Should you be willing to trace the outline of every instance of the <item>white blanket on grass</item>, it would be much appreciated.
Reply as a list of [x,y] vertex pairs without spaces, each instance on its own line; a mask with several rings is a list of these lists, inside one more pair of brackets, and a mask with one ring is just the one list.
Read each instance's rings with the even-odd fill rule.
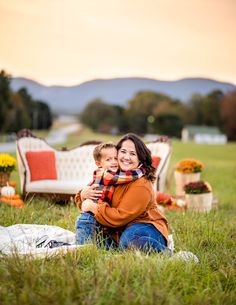
[[[76,238],[75,233],[57,226],[46,225],[26,224],[17,224],[10,226],[6,227],[0,226],[0,255],[11,255],[15,253],[22,255],[32,255],[37,257],[41,257],[48,256],[60,253],[64,253],[83,247],[83,245],[76,245]],[[62,246],[54,248],[36,248],[36,242],[45,235],[51,240],[55,240],[59,242],[64,242],[70,244],[70,246]],[[172,235],[169,235],[169,247],[173,252],[174,248],[174,243]]]
[[[28,254],[45,255],[59,252],[60,250],[63,252],[67,250],[82,247],[75,244],[75,233],[57,226],[44,225],[28,224],[17,224],[10,226],[6,227],[0,226],[0,253],[4,255],[10,255],[16,253],[23,255]],[[55,240],[59,242],[64,242],[69,244],[72,246],[64,246],[56,248],[36,248],[36,241],[46,235],[50,240]]]

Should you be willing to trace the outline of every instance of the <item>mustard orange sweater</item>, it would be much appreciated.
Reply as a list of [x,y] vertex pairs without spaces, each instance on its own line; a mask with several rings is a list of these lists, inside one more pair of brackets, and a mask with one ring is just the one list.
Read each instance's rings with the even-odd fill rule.
[[[113,195],[111,205],[104,202],[98,205],[98,210],[95,216],[96,220],[105,227],[112,228],[120,234],[111,234],[112,237],[118,240],[120,235],[125,228],[125,227],[137,222],[152,223],[162,234],[168,241],[168,223],[165,217],[156,207],[155,194],[153,188],[152,183],[144,177],[142,177],[133,182],[116,186]],[[75,198],[77,206],[81,207],[81,202],[80,193],[78,193]]]

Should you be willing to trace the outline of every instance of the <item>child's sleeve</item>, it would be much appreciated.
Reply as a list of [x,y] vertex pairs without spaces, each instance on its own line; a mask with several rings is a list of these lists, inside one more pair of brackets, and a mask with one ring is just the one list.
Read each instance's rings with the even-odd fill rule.
[[143,167],[128,171],[123,171],[119,170],[115,172],[112,171],[108,169],[109,170],[104,170],[102,178],[102,184],[107,186],[108,185],[117,185],[131,182],[136,180],[140,178],[144,175],[146,171]]

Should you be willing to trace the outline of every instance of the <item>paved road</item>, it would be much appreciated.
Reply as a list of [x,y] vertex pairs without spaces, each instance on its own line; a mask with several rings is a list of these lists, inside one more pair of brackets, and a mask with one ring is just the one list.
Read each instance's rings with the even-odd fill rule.
[[15,152],[16,148],[15,147],[15,142],[11,143],[0,143],[0,153],[8,153]]
[[[81,128],[80,124],[78,123],[71,122],[71,124],[56,130],[51,131],[48,136],[45,140],[46,140],[48,144],[53,145],[59,144],[63,144],[66,142],[68,135],[75,132]],[[10,142],[12,143],[0,143],[0,153],[8,153],[15,152],[16,148],[16,146],[15,142]]]
[[51,145],[59,144],[63,144],[66,142],[68,135],[77,131],[81,128],[79,124],[78,123],[74,123],[76,124],[69,125],[65,127],[63,127],[57,130],[50,132],[47,138],[46,139],[47,143]]

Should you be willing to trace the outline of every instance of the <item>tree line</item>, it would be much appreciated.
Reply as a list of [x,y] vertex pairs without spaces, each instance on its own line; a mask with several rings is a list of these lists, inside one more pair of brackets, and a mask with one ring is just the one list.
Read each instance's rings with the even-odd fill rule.
[[[167,95],[156,92],[147,91],[139,92],[127,102],[127,106],[123,107],[119,105],[112,105],[107,102],[100,99],[96,99],[87,104],[80,116],[81,122],[88,126],[95,132],[118,133],[134,132],[140,135],[149,133],[162,134],[172,137],[180,137],[183,126],[188,125],[198,125],[215,126],[219,128],[222,132],[226,134],[229,140],[236,140],[236,91],[230,92],[225,94],[219,90],[215,90],[206,95],[194,94],[187,103],[174,99]],[[49,106],[43,101],[33,99],[26,88],[22,88],[15,92],[10,88],[11,77],[3,69],[0,73],[0,132],[16,132],[23,128],[36,129],[48,129],[52,124],[53,115]]]
[[95,99],[88,104],[80,115],[81,122],[90,127],[94,131],[112,133],[134,132],[140,135],[151,133],[162,134],[174,137],[180,137],[182,129],[184,125],[198,125],[215,126],[219,128],[222,132],[226,134],[229,140],[236,140],[236,91],[225,94],[219,90],[215,90],[205,96],[198,94],[193,94],[188,103],[184,103],[179,100],[174,99],[167,95],[159,93],[146,91],[144,92],[139,92],[128,102],[126,107],[116,105],[112,105],[100,99]]
[[21,128],[38,129],[36,130],[45,129],[49,129],[52,124],[52,113],[50,108],[44,101],[38,100],[34,100],[27,90],[26,88],[22,88],[15,92],[10,88],[11,77],[3,69],[0,73],[0,132],[18,132]]

